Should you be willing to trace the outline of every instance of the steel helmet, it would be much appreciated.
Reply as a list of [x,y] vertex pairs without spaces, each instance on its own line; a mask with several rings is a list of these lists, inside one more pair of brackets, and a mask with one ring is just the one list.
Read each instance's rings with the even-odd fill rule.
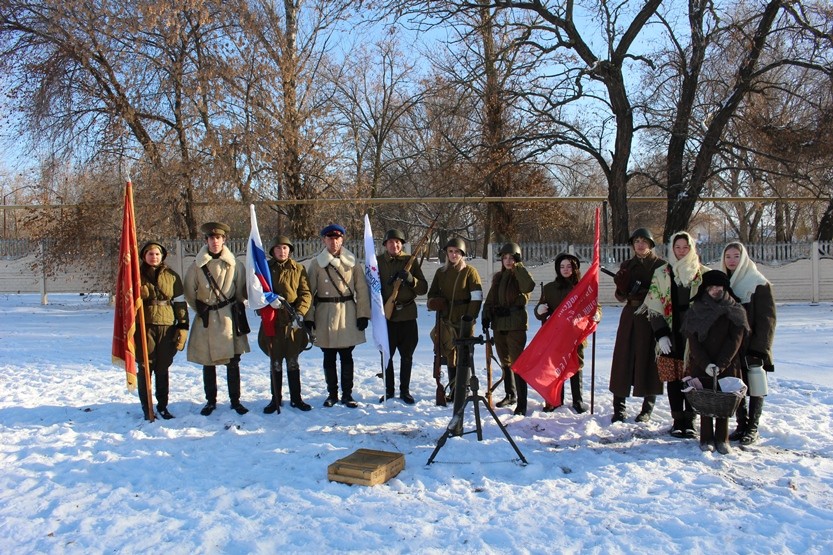
[[403,243],[403,244],[407,242],[403,231],[396,229],[391,229],[386,232],[382,245],[383,245],[390,239],[397,239]]
[[520,262],[522,258],[520,246],[518,244],[513,242],[509,242],[502,246],[498,253],[498,258],[502,259],[503,255],[508,254],[512,254],[516,262]]
[[444,248],[445,249],[452,247],[460,250],[463,256],[466,256],[466,243],[462,238],[458,237],[454,237],[448,241]]
[[270,255],[275,246],[281,245],[285,245],[289,247],[290,253],[294,252],[294,246],[291,240],[288,236],[284,235],[277,235],[273,241],[269,249]]
[[643,238],[650,242],[651,248],[655,248],[655,242],[653,237],[650,231],[646,228],[637,228],[631,235],[628,242],[632,245],[636,238]]

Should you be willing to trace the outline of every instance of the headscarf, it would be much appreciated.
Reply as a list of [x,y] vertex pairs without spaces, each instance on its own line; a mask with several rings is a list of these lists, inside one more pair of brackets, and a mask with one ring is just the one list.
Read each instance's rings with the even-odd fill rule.
[[[697,251],[696,244],[690,234],[684,231],[680,231],[672,235],[668,247],[667,257],[668,263],[673,270],[675,282],[679,285],[686,288],[690,287],[693,280],[698,276],[701,265]],[[681,259],[677,260],[674,254],[673,246],[678,238],[685,238],[688,242],[690,249],[688,253]]]
[[[749,258],[748,253],[744,245],[738,242],[733,242],[728,244],[724,247],[721,262],[723,271],[730,277],[730,285],[733,292],[740,300],[742,304],[750,302],[752,294],[754,293],[758,286],[770,283],[757,268],[756,264]],[[725,253],[730,248],[734,248],[740,251],[740,259],[738,265],[734,271],[729,271],[726,266],[724,261]]]

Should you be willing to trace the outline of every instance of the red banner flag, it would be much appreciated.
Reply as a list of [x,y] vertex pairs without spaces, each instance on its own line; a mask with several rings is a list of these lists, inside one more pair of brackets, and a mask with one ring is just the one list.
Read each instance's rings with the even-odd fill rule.
[[593,260],[586,273],[541,328],[513,365],[512,369],[517,373],[553,407],[561,406],[561,393],[564,382],[579,371],[577,348],[590,334],[596,331],[597,323],[595,317],[598,307],[599,269],[599,208],[595,212],[595,236]]
[[132,184],[128,179],[125,190],[122,232],[120,243],[117,281],[116,285],[114,327],[112,346],[112,363],[125,368],[128,391],[134,391],[137,385],[136,366],[136,348],[135,339],[138,311],[142,308],[140,271],[133,202]]

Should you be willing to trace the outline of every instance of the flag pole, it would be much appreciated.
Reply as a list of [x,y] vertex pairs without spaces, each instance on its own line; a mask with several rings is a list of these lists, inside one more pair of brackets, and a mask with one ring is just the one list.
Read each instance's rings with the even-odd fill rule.
[[591,379],[590,414],[593,415],[594,413],[595,379],[596,364],[595,366],[596,359],[596,334],[595,330],[592,334],[591,346],[592,344],[591,353]]
[[[146,325],[144,311],[144,303],[140,295],[138,296],[137,311],[137,325],[141,343],[142,351],[143,372],[144,376],[149,422],[155,421],[155,413],[153,409],[153,404],[152,391],[150,379],[149,360],[147,349]],[[127,193],[130,197],[130,208],[134,212],[132,220],[133,230],[132,229],[133,245],[130,246],[137,255],[135,263],[137,267],[141,264],[138,258],[138,244],[136,240],[135,215],[132,187],[132,182],[128,174],[128,182]],[[141,288],[140,282],[138,285]]]

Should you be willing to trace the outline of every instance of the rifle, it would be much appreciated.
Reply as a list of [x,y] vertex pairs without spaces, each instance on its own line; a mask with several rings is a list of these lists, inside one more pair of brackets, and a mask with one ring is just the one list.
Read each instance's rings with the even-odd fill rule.
[[436,382],[436,406],[447,406],[445,391],[445,387],[441,381],[442,351],[442,331],[441,312],[437,310],[436,319],[437,340],[435,344],[433,368],[433,376]]
[[[404,272],[409,272],[416,259],[417,256],[424,246],[431,234],[439,216],[437,216],[431,224],[426,232],[417,244],[413,252],[407,262],[404,268]],[[393,290],[391,295],[386,301],[384,305],[384,314],[386,319],[390,319],[395,308],[395,304],[402,282],[402,278],[396,278],[393,285]]]
[[308,343],[304,350],[305,351],[309,350],[312,348],[316,338],[313,330],[308,328],[305,326],[304,317],[297,311],[293,305],[288,302],[285,298],[278,294],[276,295],[281,302],[281,308],[285,308],[290,316],[292,329],[302,331],[307,335]]
[[486,335],[485,346],[487,379],[487,390],[486,395],[488,407],[493,408],[494,407],[493,403],[492,394],[494,388],[492,382],[493,378],[492,373],[492,359],[493,355],[492,350],[492,345],[493,341],[490,335],[488,327],[484,330]]

